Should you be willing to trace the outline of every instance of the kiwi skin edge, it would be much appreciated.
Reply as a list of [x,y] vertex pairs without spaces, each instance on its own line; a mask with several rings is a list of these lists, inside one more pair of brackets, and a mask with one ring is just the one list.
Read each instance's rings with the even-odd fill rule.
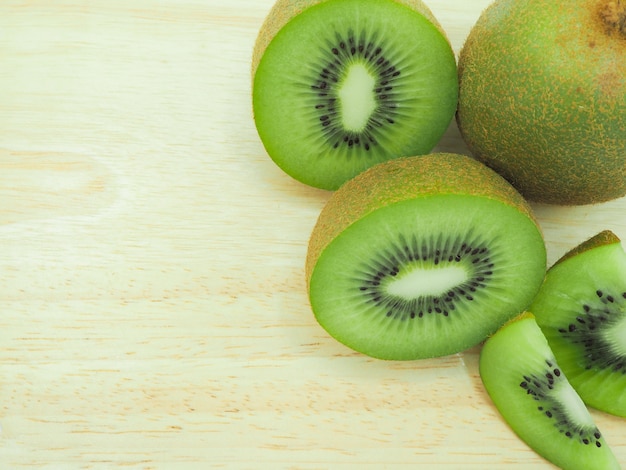
[[[251,74],[253,79],[259,64],[266,48],[279,31],[285,25],[294,17],[305,10],[317,4],[323,3],[330,0],[277,0],[268,14],[260,30],[253,48],[252,59]],[[448,36],[429,8],[420,0],[392,0],[397,3],[402,4],[421,14],[429,20],[445,38],[449,43]]]
[[566,253],[559,259],[558,259],[554,265],[556,265],[586,251],[602,246],[621,242],[620,238],[611,231],[609,230],[604,230]]
[[499,201],[513,207],[530,218],[542,234],[541,229],[528,202],[502,177],[481,163],[468,156],[447,153],[434,153],[429,155],[414,157],[403,157],[375,165],[347,182],[332,194],[319,216],[309,242],[305,271],[307,288],[317,260],[328,244],[340,233],[353,223],[373,211],[387,205],[406,200],[437,194],[463,194],[484,197]]

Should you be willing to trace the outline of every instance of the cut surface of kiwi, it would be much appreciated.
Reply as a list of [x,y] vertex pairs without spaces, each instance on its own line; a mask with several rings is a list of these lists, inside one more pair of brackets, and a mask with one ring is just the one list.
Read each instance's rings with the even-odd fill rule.
[[517,435],[541,456],[564,469],[579,470],[608,470],[621,468],[582,400],[571,385],[532,315],[524,314],[520,318],[508,323],[487,340],[481,351],[479,362],[479,372],[486,390],[503,418]]
[[603,231],[569,252],[549,269],[545,281],[531,307],[539,324],[568,378],[583,400],[590,406],[615,415],[626,417],[626,255],[618,237],[609,231]]
[[274,7],[259,34],[253,60],[253,108],[256,127],[267,152],[277,165],[294,178],[311,186],[333,190],[355,175],[375,164],[396,157],[427,153],[436,145],[453,118],[457,103],[458,87],[455,56],[447,39],[427,7],[419,1],[368,0],[282,1]]
[[322,211],[311,235],[307,257],[306,269],[311,307],[318,321],[330,335],[354,350],[381,359],[406,360],[449,355],[476,345],[506,321],[525,309],[531,302],[545,275],[546,255],[542,235],[526,202],[505,180],[482,164],[468,157],[451,154],[433,154],[425,156],[400,158],[379,164],[349,181],[333,194]]
[[563,205],[590,204],[617,198],[626,195],[626,26],[626,8],[623,1],[605,0],[496,0],[482,14],[473,27],[459,55],[459,104],[457,119],[462,136],[474,155],[504,176],[529,200]]

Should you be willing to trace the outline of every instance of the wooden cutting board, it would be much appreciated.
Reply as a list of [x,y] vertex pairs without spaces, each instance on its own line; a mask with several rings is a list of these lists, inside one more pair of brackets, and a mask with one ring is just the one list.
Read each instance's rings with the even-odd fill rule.
[[[477,349],[441,359],[401,363],[377,361],[354,353],[329,338],[312,317],[304,288],[303,265],[309,233],[329,193],[297,184],[271,163],[258,139],[251,116],[249,68],[253,41],[273,0],[3,0],[0,9],[0,468],[140,468],[278,468],[311,469],[334,468],[552,468],[514,435],[502,421],[483,390],[477,371]],[[599,205],[573,208],[534,206],[545,234],[550,263],[579,242],[606,228],[626,239],[626,199]],[[432,0],[428,3],[447,31],[457,52],[488,0]],[[592,412],[620,461],[626,465],[626,421]],[[437,149],[467,153],[453,124]]]

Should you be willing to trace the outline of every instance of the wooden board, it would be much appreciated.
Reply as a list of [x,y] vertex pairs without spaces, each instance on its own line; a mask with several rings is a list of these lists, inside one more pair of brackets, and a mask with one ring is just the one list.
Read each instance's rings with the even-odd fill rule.
[[[2,0],[0,10],[0,468],[34,468],[178,468],[469,468],[552,468],[517,439],[499,417],[482,388],[477,369],[477,349],[441,359],[402,363],[376,361],[351,352],[328,337],[312,317],[304,288],[303,265],[309,233],[329,193],[305,187],[283,174],[268,158],[256,134],[251,114],[249,70],[253,41],[273,0]],[[626,238],[625,199],[604,204],[572,208],[535,205],[548,245],[549,261],[603,228]],[[488,0],[433,0],[428,2],[458,50]],[[621,462],[626,464],[626,422],[595,411],[593,415]],[[454,124],[437,149],[466,152]]]

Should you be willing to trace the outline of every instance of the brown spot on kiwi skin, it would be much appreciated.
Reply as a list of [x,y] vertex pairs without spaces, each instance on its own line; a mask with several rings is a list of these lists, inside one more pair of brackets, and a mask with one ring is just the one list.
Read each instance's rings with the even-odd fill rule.
[[626,4],[624,1],[616,0],[606,0],[599,3],[599,14],[606,28],[608,34],[612,34],[616,33],[626,39]]
[[612,96],[619,92],[621,83],[623,82],[623,77],[619,76],[615,71],[608,71],[598,76],[598,85],[603,94],[608,96]]

